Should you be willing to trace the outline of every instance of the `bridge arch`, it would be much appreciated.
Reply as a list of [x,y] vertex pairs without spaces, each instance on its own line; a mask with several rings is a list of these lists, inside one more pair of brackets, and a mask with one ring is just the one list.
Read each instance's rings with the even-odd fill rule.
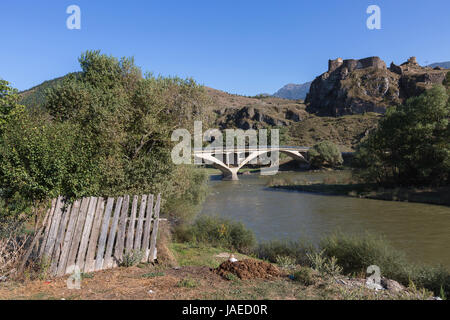
[[[234,167],[228,165],[222,161],[214,157],[215,151],[195,153],[194,154],[195,157],[211,162],[214,167],[220,170],[223,174],[225,180],[238,180],[238,171],[251,161],[264,154],[271,152],[279,152],[285,154],[298,161],[309,163],[305,156],[301,152],[297,150],[281,149],[265,149],[263,150],[259,150],[251,151],[247,157],[240,163]],[[227,155],[221,152],[219,153]]]

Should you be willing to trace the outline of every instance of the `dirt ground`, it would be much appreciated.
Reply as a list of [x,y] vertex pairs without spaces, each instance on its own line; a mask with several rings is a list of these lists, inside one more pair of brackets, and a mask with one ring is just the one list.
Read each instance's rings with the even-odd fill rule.
[[201,266],[168,267],[164,268],[149,265],[139,267],[121,268],[84,275],[81,284],[81,289],[68,289],[67,282],[68,277],[50,280],[39,280],[20,282],[12,282],[0,283],[0,300],[169,300],[285,300],[336,300],[429,299],[430,295],[423,295],[417,292],[407,292],[394,295],[388,292],[378,292],[364,287],[364,280],[340,279],[330,279],[324,280],[317,275],[314,285],[305,286],[291,279],[286,275],[264,279],[240,280],[238,277],[227,279],[218,274],[213,268]]
[[88,274],[83,274],[80,289],[69,289],[67,285],[68,276],[61,278],[53,279],[40,275],[41,280],[29,280],[0,282],[0,300],[200,300],[312,300],[425,299],[431,298],[430,293],[422,293],[414,289],[406,289],[399,293],[394,293],[388,290],[378,291],[366,288],[364,279],[349,278],[344,276],[334,277],[324,277],[311,269],[312,281],[306,285],[291,278],[294,270],[286,269],[237,253],[233,254],[239,261],[232,264],[226,261],[231,257],[231,253],[218,248],[188,244],[173,243],[167,247],[166,260],[159,265],[143,264],[134,267],[111,269]]
[[[165,269],[147,266],[143,268],[133,267],[102,271],[83,277],[80,290],[71,290],[67,288],[67,277],[51,280],[38,280],[21,282],[11,282],[0,284],[0,299],[60,299],[105,300],[156,300],[193,299],[230,299],[238,283],[224,279],[210,268],[197,266]],[[249,288],[256,287],[261,284],[262,280],[249,281],[245,286]],[[275,282],[285,281],[278,278]],[[249,298],[251,298],[251,290],[249,290]],[[273,299],[278,298],[273,295]]]

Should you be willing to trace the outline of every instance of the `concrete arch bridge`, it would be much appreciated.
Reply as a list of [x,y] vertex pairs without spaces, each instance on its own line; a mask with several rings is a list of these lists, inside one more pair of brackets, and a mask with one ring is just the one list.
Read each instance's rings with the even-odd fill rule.
[[[267,146],[269,147],[237,148],[220,150],[214,149],[209,150],[202,149],[194,150],[193,154],[195,159],[201,159],[212,165],[223,172],[224,180],[238,180],[238,174],[239,170],[249,163],[257,161],[257,158],[272,152],[278,152],[287,155],[295,160],[305,163],[308,163],[308,159],[307,154],[310,148],[306,147],[285,146],[273,147]],[[279,163],[279,158],[275,159],[271,159],[271,166],[277,166]]]

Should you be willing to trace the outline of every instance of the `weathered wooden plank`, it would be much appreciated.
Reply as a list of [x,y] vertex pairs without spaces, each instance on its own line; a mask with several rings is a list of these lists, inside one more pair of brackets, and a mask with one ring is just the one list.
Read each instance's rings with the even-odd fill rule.
[[90,200],[91,198],[87,197],[82,199],[81,205],[75,230],[73,235],[73,239],[70,247],[68,259],[66,266],[65,274],[69,270],[71,266],[75,265],[76,261],[77,254],[85,222]]
[[144,252],[144,256],[142,260],[142,262],[147,262],[149,257],[150,249],[149,247],[151,230],[152,221],[154,196],[151,194],[149,194],[148,198],[146,214],[146,218],[145,222],[143,240],[142,245],[142,249]]
[[89,242],[84,269],[84,272],[91,272],[95,270],[95,254],[97,249],[98,239],[100,233],[100,229],[102,221],[105,205],[104,199],[100,197],[97,203],[97,208],[96,210]]
[[111,213],[113,208],[114,202],[114,198],[108,198],[106,208],[101,224],[101,228],[100,235],[98,243],[98,247],[96,256],[95,271],[101,270],[104,262],[104,256],[109,226],[111,218]]
[[136,230],[134,242],[134,250],[141,250],[142,238],[144,220],[147,201],[147,195],[143,195],[141,201],[138,220]]
[[138,203],[138,196],[134,195],[133,200],[131,214],[130,219],[129,217],[128,230],[126,240],[126,248],[125,252],[128,253],[132,252],[134,242],[135,228],[137,211]]
[[72,206],[72,209],[70,214],[69,221],[63,243],[60,258],[58,263],[57,274],[59,276],[63,276],[65,273],[67,261],[71,244],[73,237],[74,231],[78,217],[80,206],[80,200],[76,200]]
[[124,198],[124,202],[122,208],[121,217],[120,215],[118,230],[117,239],[115,247],[114,256],[113,266],[117,265],[122,261],[125,242],[125,234],[127,222],[129,208],[129,204],[130,198],[127,194]]
[[103,269],[111,267],[113,263],[113,257],[112,257],[114,245],[118,229],[118,227],[119,219],[123,201],[123,197],[119,197],[117,201],[114,214],[111,225],[106,249],[103,264],[101,268]]
[[54,212],[55,210],[57,199],[53,199],[52,202],[49,214],[47,219],[44,233],[39,253],[39,258],[42,257],[48,238],[48,234],[49,234],[53,217]]
[[62,249],[63,240],[66,232],[67,222],[68,224],[71,209],[71,205],[70,204],[67,208],[64,204],[64,206],[62,209],[62,216],[55,244],[55,248],[51,259],[52,261],[50,268],[50,272],[52,275],[56,275],[59,260]]
[[85,223],[82,236],[81,238],[80,245],[77,257],[76,264],[80,269],[80,270],[84,270],[84,266],[85,262],[86,252],[92,227],[97,201],[98,199],[95,197],[91,197],[89,207],[87,214]]
[[57,234],[61,220],[63,203],[63,199],[62,197],[58,197],[57,203],[55,209],[54,216],[53,214],[52,222],[47,242],[45,247],[43,256],[47,259],[51,259],[51,258],[56,240]]
[[159,194],[157,198],[157,200],[155,208],[154,220],[151,238],[149,262],[153,262],[156,258],[156,245],[158,232],[159,224],[160,203],[161,201],[161,194]]

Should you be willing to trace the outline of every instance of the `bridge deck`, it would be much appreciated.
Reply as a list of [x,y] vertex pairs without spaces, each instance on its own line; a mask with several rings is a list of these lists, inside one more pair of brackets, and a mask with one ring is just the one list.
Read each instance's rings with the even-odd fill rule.
[[309,151],[310,147],[282,146],[275,147],[267,146],[261,146],[257,147],[234,148],[225,148],[223,149],[211,147],[213,148],[192,149],[194,154],[209,153],[228,153],[239,152],[239,153],[243,152],[266,151],[284,151],[282,150],[290,151],[294,151],[305,152]]

